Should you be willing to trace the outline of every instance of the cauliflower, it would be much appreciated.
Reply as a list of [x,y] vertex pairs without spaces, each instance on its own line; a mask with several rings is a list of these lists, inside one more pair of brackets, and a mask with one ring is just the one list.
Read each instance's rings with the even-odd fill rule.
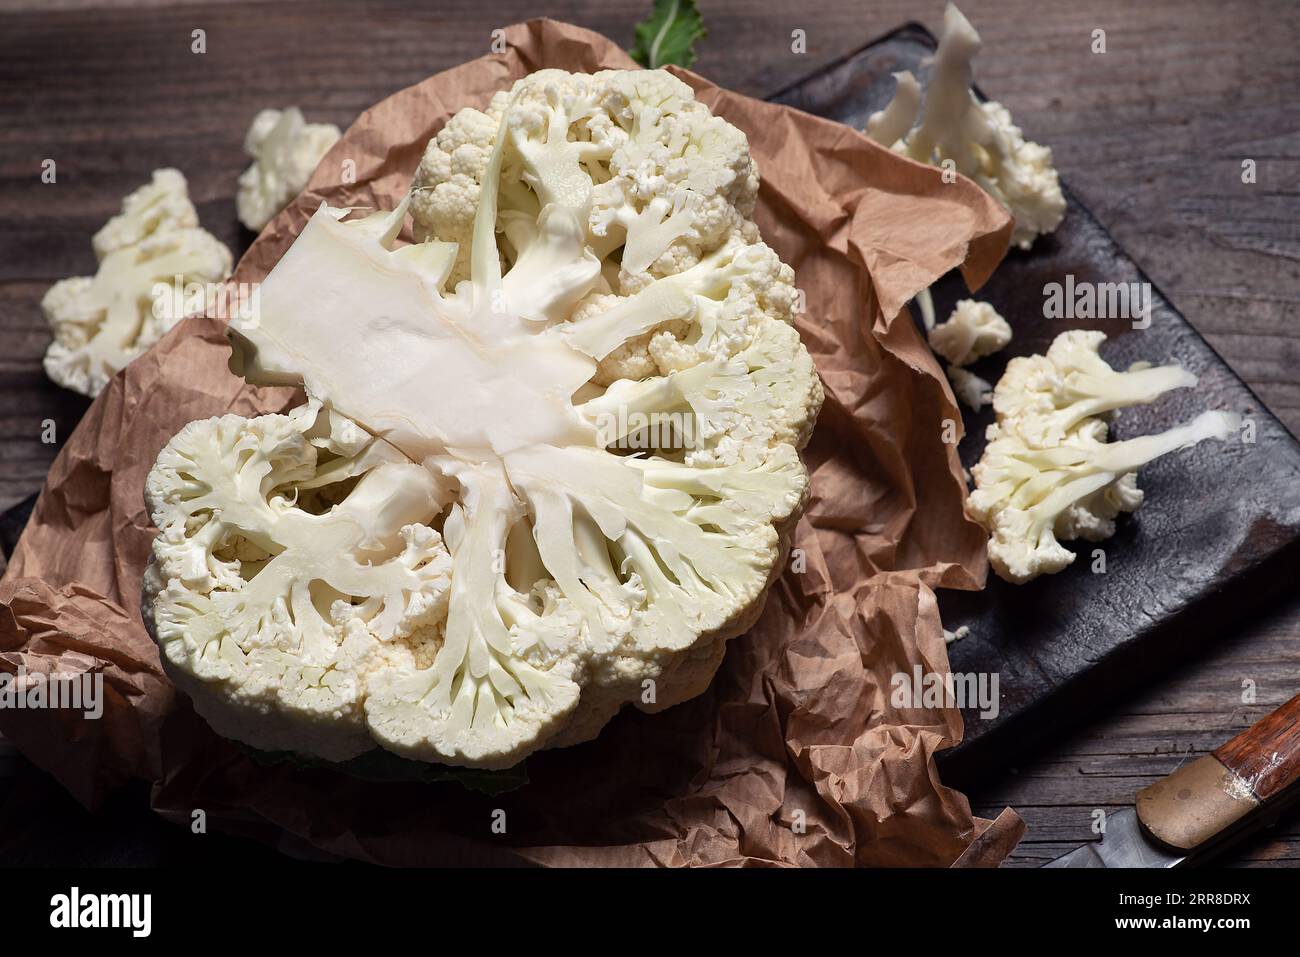
[[969,626],[961,625],[955,630],[943,629],[943,633],[945,644],[952,644],[969,636],[970,632]]
[[956,397],[973,410],[977,411],[986,406],[992,404],[992,386],[989,382],[959,366],[952,365],[947,368],[946,372]]
[[289,107],[284,110],[264,109],[256,115],[245,139],[244,149],[255,160],[240,176],[238,181],[237,208],[239,220],[250,230],[258,232],[304,188],[319,162],[340,138],[340,129],[332,124],[308,124],[297,107]]
[[1022,249],[1029,249],[1037,236],[1054,232],[1064,217],[1066,204],[1049,148],[1026,140],[1005,107],[996,102],[979,103],[971,89],[973,78],[972,62],[982,46],[978,34],[954,4],[947,4],[943,30],[922,105],[919,83],[908,71],[895,75],[899,86],[890,105],[870,117],[865,132],[879,143],[918,161],[938,165],[950,160],[956,171],[972,179],[1009,210],[1015,220],[1012,242]]
[[[378,746],[408,758],[477,768],[508,768],[536,750],[588,741],[627,703],[655,712],[703,692],[721,660],[725,643],[754,623],[806,495],[808,476],[799,456],[822,402],[821,381],[793,326],[793,277],[748,222],[749,184],[728,193],[738,171],[753,176],[744,137],[695,103],[686,85],[662,72],[577,75],[543,70],[494,98],[487,112],[461,110],[431,143],[411,195],[393,210],[345,221],[348,211],[322,206],[264,281],[259,322],[231,324],[236,366],[251,383],[302,384],[308,402],[286,415],[228,416],[187,425],[162,451],[145,487],[149,512],[159,530],[144,591],[145,618],[167,669],[217,731],[256,746],[342,760]],[[658,146],[646,146],[677,183],[672,215],[690,211],[689,230],[648,240],[636,219],[595,213],[617,153],[653,127]],[[395,246],[408,207],[416,211],[423,242]],[[630,375],[609,377],[601,365],[622,349]],[[710,206],[733,194],[747,205],[727,212]],[[640,272],[626,268],[634,244]]]
[[1123,373],[1114,371],[1098,354],[1105,334],[1075,329],[1058,336],[1046,354],[1012,359],[993,393],[997,421],[987,429],[988,444],[980,461],[972,469],[976,487],[968,499],[968,512],[990,532],[989,559],[997,574],[1010,582],[1025,583],[1041,574],[1058,572],[1074,561],[1074,554],[1060,545],[1059,539],[1103,540],[1114,534],[1117,514],[1137,510],[1144,498],[1136,483],[1136,469],[1162,455],[1212,438],[1224,440],[1240,427],[1239,415],[1212,410],[1166,432],[1109,443],[1106,414],[1125,407],[1149,403],[1172,389],[1195,386],[1197,377],[1177,366],[1138,367]]
[[990,303],[967,299],[957,301],[955,309],[947,321],[928,330],[928,339],[933,350],[943,356],[953,366],[963,366],[1000,350],[1008,344],[1012,337],[1011,327]]
[[191,283],[212,284],[224,281],[231,272],[231,252],[209,233],[197,227],[197,216],[188,198],[185,180],[176,170],[156,170],[151,183],[126,197],[121,215],[115,216],[94,236],[93,246],[100,261],[96,276],[68,278],[53,285],[42,298],[42,311],[55,336],[44,357],[44,368],[51,379],[63,387],[94,397],[122,367],[150,347],[184,315],[188,301],[184,288]]

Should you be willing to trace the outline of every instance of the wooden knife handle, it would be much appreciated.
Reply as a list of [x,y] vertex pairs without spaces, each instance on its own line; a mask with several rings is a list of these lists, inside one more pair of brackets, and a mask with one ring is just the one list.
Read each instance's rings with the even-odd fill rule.
[[1210,754],[1190,763],[1137,793],[1137,816],[1147,834],[1170,849],[1189,855],[1219,841],[1228,834],[1245,830],[1265,815],[1256,813],[1265,805],[1279,806],[1300,791],[1295,785],[1300,778],[1300,694]]
[[1226,767],[1247,783],[1257,798],[1264,803],[1300,779],[1300,694],[1214,751],[1213,755]]

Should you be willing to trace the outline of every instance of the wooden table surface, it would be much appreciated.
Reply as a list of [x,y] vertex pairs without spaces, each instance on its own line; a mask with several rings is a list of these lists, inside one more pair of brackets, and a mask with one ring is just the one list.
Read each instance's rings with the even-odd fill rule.
[[[651,0],[551,0],[547,2],[331,2],[233,3],[0,0],[0,509],[35,492],[58,445],[41,442],[47,419],[62,440],[85,405],[45,381],[40,361],[48,339],[37,303],[53,280],[94,271],[89,237],[153,168],[172,164],[185,172],[203,224],[239,253],[251,239],[235,220],[233,197],[244,129],[258,108],[298,104],[310,119],[347,125],[363,108],[402,86],[487,51],[493,29],[541,13],[590,27],[628,45]],[[1053,147],[1062,177],[1293,433],[1300,433],[1300,204],[1296,185],[1300,178],[1300,20],[1287,0],[1233,4],[1215,0],[1132,3],[1125,0],[967,0],[963,8],[986,41],[976,72],[983,91],[1006,104],[1030,137]],[[1300,598],[1226,633],[1212,652],[1184,662],[1151,689],[1102,709],[1077,731],[1018,768],[1000,770],[970,796],[977,810],[990,816],[1009,804],[1026,817],[1030,830],[1011,863],[1035,865],[1088,838],[1094,811],[1128,805],[1138,788],[1216,746],[1300,689]],[[807,0],[701,0],[710,33],[695,68],[726,87],[765,96],[909,19],[939,26],[940,0]],[[1294,815],[1226,860],[1243,865],[1300,864],[1300,818]],[[47,157],[57,161],[57,183],[41,184],[39,170]],[[1241,183],[1242,160],[1256,160],[1257,183]],[[190,52],[194,29],[206,30],[207,53]],[[794,29],[807,31],[806,53],[790,52]],[[1106,53],[1091,52],[1094,30],[1105,30]],[[1245,682],[1253,683],[1255,702],[1242,702]]]

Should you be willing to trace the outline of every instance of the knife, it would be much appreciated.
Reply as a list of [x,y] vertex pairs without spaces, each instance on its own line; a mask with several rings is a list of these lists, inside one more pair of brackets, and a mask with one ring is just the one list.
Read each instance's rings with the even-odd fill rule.
[[1107,815],[1102,841],[1085,844],[1043,866],[1065,868],[1166,868],[1198,864],[1246,835],[1275,823],[1282,812],[1300,797],[1300,694],[1223,745],[1138,792],[1135,806]]

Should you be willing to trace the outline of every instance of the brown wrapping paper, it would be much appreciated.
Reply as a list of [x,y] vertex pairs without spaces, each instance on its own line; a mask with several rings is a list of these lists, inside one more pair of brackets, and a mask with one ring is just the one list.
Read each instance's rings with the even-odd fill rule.
[[[963,863],[997,863],[1023,829],[1012,813],[993,825],[973,818],[967,800],[938,780],[932,755],[961,737],[956,709],[898,709],[888,699],[894,673],[948,668],[934,587],[981,588],[986,573],[982,531],[962,516],[963,487],[954,448],[940,441],[943,419],[961,420],[945,379],[903,306],[916,292],[956,265],[977,288],[1001,259],[1011,227],[1005,213],[976,187],[891,154],[846,127],[718,89],[687,70],[678,72],[715,111],[748,133],[763,179],[757,218],[766,240],[794,267],[808,306],[798,325],[826,384],[826,405],[806,456],[813,477],[810,505],[795,534],[807,566],[777,581],[758,626],[735,642],[708,693],[654,717],[626,708],[593,743],[530,758],[528,786],[491,799],[452,784],[374,783],[323,770],[261,765],[212,733],[168,683],[138,615],[140,581],[153,534],[142,504],[142,481],[164,442],[192,418],[281,411],[297,401],[288,389],[251,389],[227,370],[228,349],[219,322],[194,317],[179,326],[103,391],[54,464],[29,526],[0,585],[0,667],[10,671],[103,671],[106,713],[98,722],[65,712],[0,710],[0,731],[92,808],[129,777],[152,780],[154,808],[179,822],[201,807],[211,824],[296,848],[390,864],[711,865],[948,865],[971,847]],[[467,63],[395,94],[364,113],[325,159],[303,195],[261,235],[236,269],[239,282],[263,278],[319,203],[391,206],[404,193],[428,139],[451,114],[543,66],[583,71],[634,66],[622,50],[600,36],[564,24],[536,20],[507,30],[507,52]],[[355,163],[355,183],[337,184],[345,159]],[[495,809],[506,811],[505,834],[490,829]]]

